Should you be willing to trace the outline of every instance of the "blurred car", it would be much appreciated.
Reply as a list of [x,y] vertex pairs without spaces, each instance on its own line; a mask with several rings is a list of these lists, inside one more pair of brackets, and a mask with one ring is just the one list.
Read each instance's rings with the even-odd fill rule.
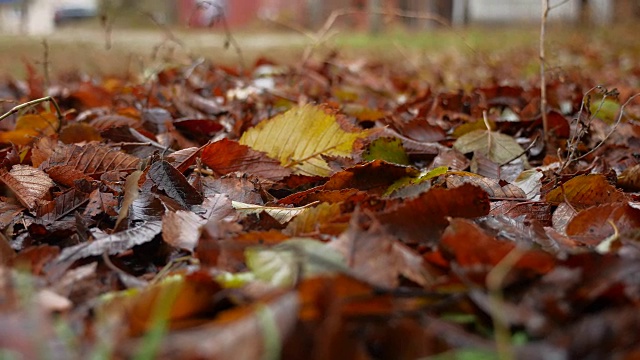
[[82,20],[93,18],[98,16],[98,11],[97,7],[89,6],[60,6],[55,9],[54,21],[56,25]]

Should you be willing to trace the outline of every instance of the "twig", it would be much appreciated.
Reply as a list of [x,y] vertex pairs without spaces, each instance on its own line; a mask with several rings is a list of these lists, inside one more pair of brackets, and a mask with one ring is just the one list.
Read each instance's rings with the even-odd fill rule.
[[507,165],[512,162],[526,154],[526,153],[534,147],[537,142],[539,138],[539,136],[536,136],[532,142],[520,153],[511,159],[499,165],[502,166]]
[[[313,40],[314,43],[305,49],[302,59],[302,66],[306,65],[314,50],[318,45],[326,41],[330,36],[330,31],[338,18],[343,16],[356,14],[364,12],[358,8],[349,7],[335,10],[333,10],[321,28],[316,32],[307,31],[298,27],[287,25],[289,27],[300,32]],[[455,34],[463,38],[461,34],[454,29],[446,18],[432,13],[413,11],[406,11],[399,9],[389,9],[385,10],[377,9],[372,9],[363,11],[372,14],[385,15],[404,18],[409,18],[425,20],[430,20],[435,22],[454,31]],[[464,41],[463,42],[474,54],[478,55],[475,49]]]
[[549,136],[548,128],[547,107],[546,79],[545,58],[545,41],[546,25],[550,9],[549,0],[542,0],[542,13],[540,27],[540,40],[539,49],[540,71],[540,87],[541,97],[540,110],[542,118],[544,140],[545,144],[548,144]]
[[621,107],[619,111],[619,115],[616,121],[612,126],[611,129],[603,139],[599,143],[586,153],[578,157],[573,161],[579,160],[589,155],[594,152],[604,144],[604,143],[615,131],[620,123],[624,112],[624,108],[634,99],[640,95],[640,93],[636,93],[627,100]]
[[50,96],[46,96],[46,97],[35,99],[16,106],[4,114],[0,116],[0,121],[1,121],[23,109],[28,108],[47,101],[53,104],[56,111],[57,117],[61,125],[64,119],[63,115],[57,103],[54,98]]
[[[241,47],[231,32],[226,18],[226,14],[223,7],[218,4],[214,3],[210,1],[203,1],[196,6],[201,7],[211,7],[215,8],[219,15],[213,17],[207,25],[208,27],[212,27],[218,20],[222,24],[225,35],[225,39],[224,48],[227,49],[230,45],[234,50],[238,58],[239,62],[240,72],[243,72],[246,67],[244,58]],[[191,19],[188,21],[191,22]]]
[[45,82],[45,87],[47,90],[47,94],[48,92],[51,84],[50,77],[50,73],[49,68],[50,64],[49,55],[49,45],[47,40],[43,38],[42,42],[43,50],[43,63],[42,61],[43,69],[43,74]]

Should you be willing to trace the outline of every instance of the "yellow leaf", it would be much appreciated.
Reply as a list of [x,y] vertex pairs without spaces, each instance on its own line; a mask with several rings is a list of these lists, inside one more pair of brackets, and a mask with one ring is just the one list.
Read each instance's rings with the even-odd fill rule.
[[328,113],[320,107],[311,105],[306,105],[301,107],[296,107],[269,120],[263,122],[243,134],[239,142],[256,150],[265,152],[271,157],[279,160],[283,166],[292,168],[295,173],[308,175],[327,176],[333,172],[321,156],[325,155],[351,157],[354,141],[369,136],[371,131],[361,131],[351,132],[344,130],[335,115]]
[[37,138],[53,135],[59,127],[59,122],[55,113],[45,112],[38,114],[28,114],[18,117],[15,128],[14,130],[4,132],[0,132],[0,142],[11,143],[18,145],[27,145]]
[[318,202],[311,203],[301,207],[296,207],[290,208],[270,206],[266,206],[250,204],[234,201],[232,201],[232,205],[239,213],[247,215],[248,214],[258,214],[265,212],[282,224],[289,222],[295,217],[311,207],[316,205]]

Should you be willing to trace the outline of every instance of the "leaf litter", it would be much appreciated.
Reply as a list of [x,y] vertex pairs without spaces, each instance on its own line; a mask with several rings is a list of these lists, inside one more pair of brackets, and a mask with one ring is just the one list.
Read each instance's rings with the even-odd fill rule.
[[[403,359],[457,357],[500,358],[506,345],[519,358],[633,358],[637,353],[640,246],[637,103],[624,101],[634,92],[623,76],[615,78],[625,89],[619,99],[611,99],[612,90],[589,98],[592,78],[573,68],[548,83],[550,134],[542,134],[539,111],[540,93],[537,81],[511,78],[517,57],[503,69],[483,68],[494,80],[470,71],[458,71],[463,90],[451,87],[443,70],[423,81],[415,68],[343,58],[338,53],[262,74],[271,84],[265,89],[246,88],[272,61],[259,58],[251,72],[207,63],[185,67],[166,65],[153,80],[141,83],[131,79],[59,80],[51,91],[64,112],[62,121],[39,105],[0,130],[0,228],[0,348],[30,358],[45,350],[48,357],[167,358]],[[27,102],[43,92],[38,74],[30,68],[31,88],[13,87],[14,101]]]

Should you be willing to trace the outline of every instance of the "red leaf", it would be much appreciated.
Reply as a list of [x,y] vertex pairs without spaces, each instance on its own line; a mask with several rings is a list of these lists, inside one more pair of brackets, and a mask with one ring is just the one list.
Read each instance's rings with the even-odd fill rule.
[[291,174],[291,170],[281,166],[280,162],[267,156],[266,153],[254,150],[248,146],[239,144],[238,142],[226,139],[223,139],[218,141],[204,146],[202,150],[202,161],[216,173],[222,175],[235,172],[247,173],[268,179],[277,181]]
[[[445,254],[452,258],[463,267],[473,269],[477,269],[479,265],[485,265],[485,271],[491,270],[495,266],[510,252],[515,248],[516,243],[498,240],[490,236],[471,221],[464,219],[452,219],[449,225],[443,235],[440,245]],[[551,270],[555,264],[555,259],[547,253],[536,250],[529,250],[519,259],[514,268],[518,270],[528,270],[538,274],[544,274]]]

